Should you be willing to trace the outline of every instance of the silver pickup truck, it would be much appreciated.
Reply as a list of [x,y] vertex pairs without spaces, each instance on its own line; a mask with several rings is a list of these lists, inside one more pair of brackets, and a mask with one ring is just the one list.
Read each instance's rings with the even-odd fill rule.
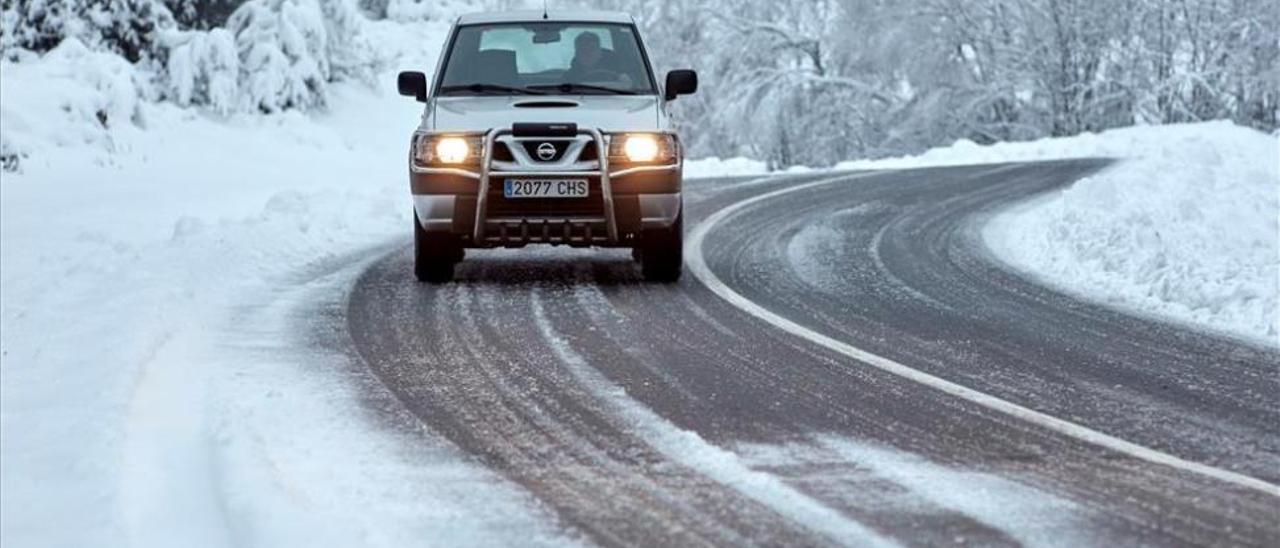
[[453,26],[431,82],[423,72],[400,72],[398,91],[426,104],[420,125],[412,137],[408,166],[415,211],[415,274],[420,281],[439,283],[450,281],[467,248],[521,247],[533,243],[582,247],[631,247],[646,280],[669,282],[679,279],[682,262],[682,149],[667,112],[670,101],[697,90],[697,74],[689,70],[671,70],[660,88],[634,20],[626,14],[588,11],[478,13],[460,17]]

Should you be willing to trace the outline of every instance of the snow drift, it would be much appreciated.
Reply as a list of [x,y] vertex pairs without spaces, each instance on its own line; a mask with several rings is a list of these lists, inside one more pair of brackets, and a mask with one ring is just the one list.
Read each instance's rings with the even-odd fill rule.
[[1112,168],[994,219],[984,232],[988,244],[997,256],[1027,273],[1063,290],[1135,311],[1273,345],[1280,343],[1280,138],[1226,122],[1205,123],[1127,128],[1073,137],[983,146],[964,141],[917,156],[841,163],[841,169],[892,169],[1074,158],[1115,158],[1120,161]]
[[1280,139],[1226,123],[1210,123],[1112,131],[1082,144],[1099,154],[1127,158],[1114,168],[996,219],[987,229],[987,241],[998,256],[1056,286],[1109,303],[1273,345],[1280,345]]

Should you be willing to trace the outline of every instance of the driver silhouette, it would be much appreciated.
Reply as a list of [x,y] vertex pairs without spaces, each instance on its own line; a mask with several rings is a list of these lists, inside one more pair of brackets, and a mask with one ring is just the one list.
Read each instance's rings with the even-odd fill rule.
[[576,37],[574,42],[575,54],[569,69],[566,73],[566,77],[569,81],[578,82],[585,80],[592,71],[608,70],[601,62],[604,57],[604,52],[601,46],[599,36],[592,32],[583,32]]

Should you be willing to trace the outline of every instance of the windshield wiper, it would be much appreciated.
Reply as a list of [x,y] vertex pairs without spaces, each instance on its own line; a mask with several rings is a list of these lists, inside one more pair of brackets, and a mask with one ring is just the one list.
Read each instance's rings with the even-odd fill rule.
[[575,90],[582,90],[599,91],[621,95],[637,95],[637,92],[630,90],[588,84],[574,83],[567,83],[549,84],[529,86],[530,89],[554,89],[564,93],[569,93]]
[[482,83],[472,83],[474,84],[441,86],[440,93],[447,93],[461,91],[468,91],[476,93],[481,93],[489,91],[496,91],[527,94],[534,95],[545,95],[545,93],[534,89],[508,86],[498,84]]

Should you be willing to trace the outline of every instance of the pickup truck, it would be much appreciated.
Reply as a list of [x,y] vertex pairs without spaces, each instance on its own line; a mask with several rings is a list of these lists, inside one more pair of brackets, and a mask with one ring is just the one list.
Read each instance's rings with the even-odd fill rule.
[[409,71],[398,74],[398,92],[426,103],[420,124],[412,136],[408,164],[414,211],[415,276],[422,282],[449,283],[468,249],[524,247],[529,244],[630,248],[646,281],[677,282],[682,269],[682,147],[667,110],[671,102],[698,89],[697,74],[690,70],[672,70],[660,86],[634,20],[626,14],[594,11],[515,11],[466,15],[454,22],[431,82],[423,72]]

